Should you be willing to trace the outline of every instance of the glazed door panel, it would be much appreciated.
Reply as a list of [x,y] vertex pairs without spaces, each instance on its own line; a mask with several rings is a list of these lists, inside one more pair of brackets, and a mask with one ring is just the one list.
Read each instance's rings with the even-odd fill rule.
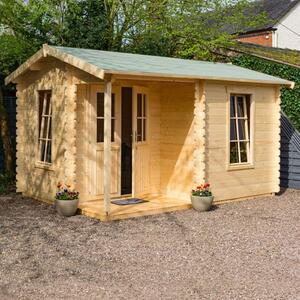
[[[89,120],[90,120],[90,152],[92,155],[90,162],[90,171],[91,177],[90,194],[94,196],[103,196],[104,192],[103,178],[104,174],[104,142],[103,144],[104,136],[104,87],[100,85],[92,85],[90,90],[91,108]],[[112,95],[112,136],[111,153],[112,157],[111,166],[111,195],[120,195],[120,88],[113,88]]]
[[140,196],[149,192],[150,186],[150,169],[149,165],[150,161],[149,140],[149,101],[148,96],[147,89],[139,87],[134,87],[133,90],[133,145],[132,159],[133,161],[132,168],[132,180],[133,178],[132,187],[132,193],[134,197]]

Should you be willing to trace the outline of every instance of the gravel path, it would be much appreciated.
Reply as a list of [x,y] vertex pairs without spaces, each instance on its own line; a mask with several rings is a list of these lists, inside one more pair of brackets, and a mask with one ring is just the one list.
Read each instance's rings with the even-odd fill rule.
[[300,299],[300,232],[299,228],[300,198],[300,191],[287,191],[280,196],[223,205],[207,213],[197,213],[193,210],[106,223],[80,216],[64,218],[57,215],[53,207],[13,194],[0,197],[0,299],[223,299]]

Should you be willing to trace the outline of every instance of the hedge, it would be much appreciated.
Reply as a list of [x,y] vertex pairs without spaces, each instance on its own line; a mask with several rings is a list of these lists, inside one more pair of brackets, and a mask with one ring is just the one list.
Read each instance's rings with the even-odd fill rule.
[[268,74],[274,76],[280,77],[295,82],[295,87],[293,90],[286,88],[281,88],[281,108],[288,117],[298,131],[300,131],[300,68],[291,66],[281,63],[274,62],[264,59],[260,58],[250,55],[240,55],[231,59],[233,64],[250,69]]

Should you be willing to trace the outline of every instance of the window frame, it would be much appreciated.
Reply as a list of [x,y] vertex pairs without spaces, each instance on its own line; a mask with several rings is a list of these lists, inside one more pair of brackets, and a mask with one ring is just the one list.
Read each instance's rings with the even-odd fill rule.
[[[38,116],[37,125],[37,150],[36,167],[49,168],[53,165],[53,99],[53,94],[51,89],[47,89],[43,90],[37,90],[37,112]],[[49,109],[48,114],[45,114],[45,110],[47,106],[47,96],[50,95],[49,105]],[[50,163],[47,159],[47,154],[49,143],[51,148],[50,157]],[[41,150],[42,152],[42,141],[46,142],[45,143],[45,147],[43,155],[43,160],[41,159],[42,155]],[[46,121],[46,137],[42,137],[42,134],[45,124]],[[43,105],[41,108],[41,96],[43,94]]]
[[[102,145],[104,144],[104,118],[105,120],[104,113],[104,101],[105,93],[101,91],[97,91],[96,94],[96,138],[96,142],[97,144]],[[111,128],[113,129],[113,133],[111,135],[111,143],[116,143],[116,100],[116,96],[117,96],[115,92],[112,92],[111,95],[112,102],[114,102],[111,107],[112,107],[111,118]],[[98,117],[98,94],[103,94],[103,116]],[[97,124],[98,120],[103,120],[103,141],[98,142],[98,129]]]
[[[135,117],[136,127],[136,135],[135,142],[139,144],[145,144],[148,142],[149,138],[149,134],[148,125],[149,120],[148,113],[149,115],[148,99],[148,95],[146,92],[142,91],[137,91],[136,96],[137,97],[136,102],[136,113]],[[138,95],[142,95],[141,108],[141,116],[138,115]],[[138,134],[138,121],[141,120],[141,135]],[[141,136],[141,140],[137,140],[139,136]]]
[[[227,145],[227,171],[233,170],[254,168],[254,132],[255,108],[254,95],[252,94],[241,92],[232,91],[228,93],[228,108],[227,113],[228,111],[227,120],[228,124]],[[246,162],[231,163],[230,158],[231,153],[230,149],[232,141],[236,141],[240,146],[241,139],[239,139],[239,126],[238,121],[239,119],[244,120],[249,122],[249,127],[245,128],[245,133],[247,129],[251,130],[250,131],[250,135],[248,132],[248,137],[241,141],[247,141],[248,147],[248,161]],[[247,119],[244,117],[237,117],[237,98],[241,97],[249,99],[249,110],[250,116],[247,115]],[[231,140],[231,120],[235,120],[237,139],[235,140]],[[236,100],[235,101],[235,116],[231,118],[231,97],[234,96]],[[247,111],[247,110],[244,104],[244,110]],[[240,150],[239,152],[239,161],[240,159]]]

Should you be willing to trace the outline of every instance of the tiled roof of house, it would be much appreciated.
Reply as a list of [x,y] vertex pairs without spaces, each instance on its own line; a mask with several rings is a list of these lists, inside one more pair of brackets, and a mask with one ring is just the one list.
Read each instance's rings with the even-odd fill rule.
[[300,0],[259,0],[255,2],[254,1],[252,8],[247,11],[246,14],[248,14],[252,16],[254,16],[260,13],[264,12],[266,13],[267,21],[264,25],[254,28],[246,30],[247,32],[251,32],[264,30],[271,29],[292,9],[300,2]]

